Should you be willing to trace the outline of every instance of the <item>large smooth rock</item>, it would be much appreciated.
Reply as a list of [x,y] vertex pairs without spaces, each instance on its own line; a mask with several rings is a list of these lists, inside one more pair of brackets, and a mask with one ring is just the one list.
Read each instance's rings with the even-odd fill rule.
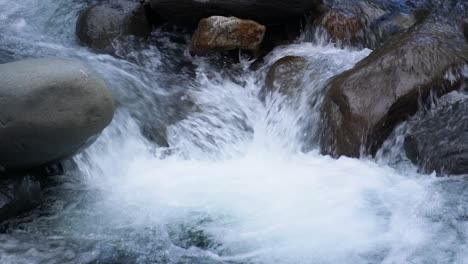
[[213,16],[201,20],[192,38],[192,42],[191,51],[196,54],[202,54],[214,51],[226,51],[238,49],[251,51],[258,50],[264,38],[266,27],[251,20],[245,20],[234,17]]
[[233,16],[241,18],[254,20],[264,24],[281,24],[282,21],[293,18],[302,16],[317,6],[320,1],[316,0],[210,0],[206,1],[194,0],[151,0],[151,5],[155,12],[163,19],[180,24],[196,24],[200,19],[212,16]]
[[411,128],[409,133],[405,139],[404,146],[408,157],[413,162],[418,165],[422,172],[430,173],[435,171],[439,174],[448,174],[455,175],[468,174],[468,100],[464,99],[453,104],[444,103],[436,109],[417,119],[410,123]]
[[72,155],[87,145],[111,122],[113,115],[113,100],[104,82],[97,77],[95,73],[79,61],[68,59],[58,59],[48,58],[19,61],[0,65],[0,165],[7,169],[22,169],[42,165]]
[[151,33],[152,28],[146,17],[145,13],[144,6],[135,1],[123,0],[107,0],[91,6],[81,12],[78,18],[76,28],[76,34],[80,42],[98,51],[106,53],[112,53],[115,51],[114,42],[117,38],[132,35],[140,37],[148,37]]
[[396,125],[417,111],[419,98],[425,98],[432,91],[440,95],[448,92],[459,87],[456,82],[452,83],[444,78],[450,67],[464,65],[468,59],[468,47],[463,35],[458,26],[440,18],[429,17],[425,22],[414,26],[409,30],[397,35],[357,64],[354,68],[335,77],[330,83],[321,111],[321,152],[337,157],[342,155],[356,157],[362,154],[374,154]]

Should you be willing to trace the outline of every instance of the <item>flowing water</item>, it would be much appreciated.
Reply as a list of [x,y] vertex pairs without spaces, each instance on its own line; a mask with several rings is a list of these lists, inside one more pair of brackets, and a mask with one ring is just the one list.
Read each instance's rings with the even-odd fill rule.
[[[349,68],[369,54],[370,50],[344,50],[325,45],[304,42],[275,49],[266,59],[265,65],[257,71],[252,71],[247,57],[237,64],[222,63],[218,58],[193,58],[187,51],[188,37],[182,34],[157,31],[148,43],[130,39],[119,46],[121,58],[96,54],[78,44],[74,36],[74,27],[77,14],[88,2],[75,0],[32,0],[14,1],[0,0],[0,63],[26,58],[54,56],[77,58],[90,64],[106,81],[112,90],[118,109],[114,120],[95,144],[68,164],[67,175],[56,177],[46,190],[46,203],[35,211],[7,223],[6,231],[0,235],[0,263],[295,263],[468,263],[468,195],[466,178],[437,178],[433,175],[420,175],[404,156],[399,146],[404,125],[395,134],[376,159],[332,159],[318,154],[317,145],[319,109],[325,83],[331,77]],[[262,101],[259,96],[269,64],[286,55],[304,55],[311,63],[310,76],[305,76],[300,99],[289,99],[275,93]],[[313,151],[302,153],[305,141]]]

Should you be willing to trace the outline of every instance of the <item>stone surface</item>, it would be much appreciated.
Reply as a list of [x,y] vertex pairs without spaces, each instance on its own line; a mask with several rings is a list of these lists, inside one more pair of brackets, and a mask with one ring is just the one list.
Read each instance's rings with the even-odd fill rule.
[[306,59],[301,57],[293,56],[287,56],[280,59],[273,64],[268,71],[266,78],[265,85],[265,90],[261,93],[268,92],[272,92],[276,91],[291,97],[298,93],[303,84],[303,79],[306,74],[308,63]]
[[463,30],[465,38],[468,40],[468,18],[465,18],[463,21]]
[[191,51],[196,54],[203,54],[212,51],[227,51],[237,49],[248,50],[252,51],[258,49],[265,35],[265,26],[259,24],[250,20],[244,20],[233,17],[212,16],[201,20],[192,38],[192,42]]
[[435,171],[439,174],[446,174],[455,175],[468,174],[468,99],[464,99],[453,104],[446,103],[424,115],[410,122],[411,129],[405,140],[404,145],[408,158],[419,167],[422,172],[429,173]]
[[43,198],[42,195],[40,182],[34,176],[17,176],[10,178],[0,180],[0,223],[4,221],[15,217],[32,209],[41,204]]
[[468,59],[468,47],[462,34],[457,27],[448,21],[441,20],[436,22],[431,16],[423,23],[413,26],[410,30],[403,32],[391,39],[364,59],[355,65],[352,69],[337,76],[330,82],[329,89],[325,97],[321,112],[321,152],[337,157],[342,155],[354,157],[358,157],[361,153],[368,154],[374,154],[397,124],[416,112],[419,98],[424,98],[432,91],[440,95],[460,87],[444,79],[446,72],[453,66],[464,65]]
[[116,0],[114,1],[108,0],[91,6],[81,12],[77,21],[76,34],[80,42],[98,51],[106,53],[114,53],[113,43],[117,38],[132,35],[140,37],[146,37],[150,35],[152,27],[146,18],[144,7],[137,2],[126,0]]
[[92,71],[86,66],[77,60],[48,58],[19,61],[0,65],[0,165],[7,169],[23,169],[45,164],[72,155],[87,145],[111,122],[113,115],[113,100],[104,82]]
[[164,19],[179,24],[196,24],[200,19],[212,16],[233,16],[245,19],[251,19],[264,24],[281,24],[282,21],[292,18],[301,17],[317,6],[320,1],[316,0],[207,0],[151,0],[152,7],[159,16]]

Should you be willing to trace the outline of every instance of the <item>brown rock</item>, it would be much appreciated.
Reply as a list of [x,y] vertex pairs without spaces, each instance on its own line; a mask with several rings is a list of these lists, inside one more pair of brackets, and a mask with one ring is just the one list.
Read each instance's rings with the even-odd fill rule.
[[151,33],[152,28],[146,18],[143,5],[138,3],[126,0],[107,0],[91,6],[81,12],[78,18],[76,26],[76,33],[77,37],[80,42],[97,51],[105,53],[114,53],[115,49],[112,44],[116,38],[131,35],[142,37],[148,37]]
[[460,87],[444,79],[446,72],[454,66],[464,65],[468,59],[468,46],[462,33],[450,22],[439,21],[431,17],[424,22],[414,26],[409,30],[401,33],[387,41],[384,45],[374,51],[352,69],[337,76],[331,81],[329,89],[325,97],[321,112],[321,152],[337,157],[342,155],[354,157],[360,156],[361,151],[365,154],[374,154],[392,131],[396,125],[417,111],[419,97],[425,98],[432,91],[440,95]]
[[464,34],[466,39],[468,40],[468,18],[465,18],[463,21],[463,28]]
[[213,16],[201,20],[192,38],[192,45],[191,49],[194,54],[202,54],[213,51],[227,51],[237,49],[248,50],[253,51],[258,49],[263,40],[266,30],[265,26],[259,24],[251,20],[244,20],[234,17]]

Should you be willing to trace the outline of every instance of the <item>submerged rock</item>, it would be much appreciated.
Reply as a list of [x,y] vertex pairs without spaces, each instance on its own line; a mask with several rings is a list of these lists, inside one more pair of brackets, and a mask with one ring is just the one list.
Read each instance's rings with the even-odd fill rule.
[[407,3],[398,3],[394,1],[383,0],[363,1],[349,0],[343,1],[337,0],[325,6],[327,10],[316,22],[317,25],[324,29],[328,36],[329,40],[341,46],[351,46],[375,48],[381,44],[387,39],[394,34],[410,27],[418,21],[422,20],[421,11],[415,7],[413,7]]
[[253,51],[259,49],[265,34],[265,26],[259,24],[251,20],[244,20],[234,17],[213,16],[201,20],[196,31],[193,35],[191,49],[194,54],[203,54],[212,51],[227,51],[237,49]]
[[432,91],[440,95],[448,92],[459,87],[456,83],[444,79],[446,72],[454,66],[464,65],[468,59],[468,46],[465,41],[462,33],[456,25],[441,19],[436,19],[431,18],[394,37],[357,64],[354,68],[335,77],[331,82],[321,110],[321,152],[337,157],[342,155],[354,157],[360,156],[361,152],[365,154],[374,154],[397,124],[416,112],[419,98],[424,98]]
[[421,118],[410,122],[411,130],[405,139],[404,145],[408,158],[419,167],[422,172],[429,173],[435,171],[439,174],[448,174],[455,175],[468,174],[468,100],[464,99],[453,104],[445,104],[430,112]]
[[0,180],[0,222],[13,218],[32,209],[40,204],[42,200],[41,184],[34,176],[16,176]]
[[104,82],[96,76],[94,72],[77,60],[48,58],[19,61],[0,65],[0,165],[6,169],[26,169],[58,160],[74,154],[91,143],[96,136],[111,122],[113,115],[113,100]]
[[265,82],[265,86],[262,92],[263,94],[267,92],[273,92],[275,91],[291,97],[298,93],[304,82],[304,77],[306,74],[309,62],[305,58],[296,56],[287,56],[280,59],[273,64],[268,71]]
[[316,0],[231,0],[227,1],[223,0],[211,0],[207,1],[193,0],[151,0],[151,5],[155,12],[163,19],[178,24],[193,25],[197,23],[200,19],[212,16],[233,16],[245,19],[251,19],[264,24],[279,24],[287,19],[301,17],[317,6],[320,1]]
[[149,37],[152,27],[146,18],[144,7],[138,3],[126,0],[118,0],[114,1],[108,0],[91,6],[82,11],[77,21],[76,30],[76,34],[80,42],[98,51],[106,53],[114,53],[113,41],[120,37],[131,35],[142,37]]
[[344,43],[348,45],[352,45],[361,44],[364,42],[365,32],[364,32],[366,27],[364,23],[358,14],[349,13],[343,10],[337,9],[331,9],[326,13],[325,13],[321,19],[320,24],[325,30],[329,36],[331,42],[339,42]]

